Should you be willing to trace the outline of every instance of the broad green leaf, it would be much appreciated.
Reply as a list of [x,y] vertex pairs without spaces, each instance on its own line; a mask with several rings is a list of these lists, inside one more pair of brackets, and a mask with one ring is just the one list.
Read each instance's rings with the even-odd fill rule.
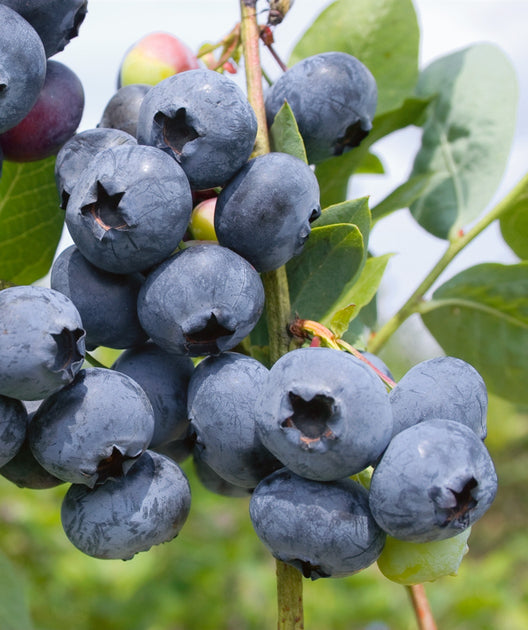
[[438,237],[447,239],[481,214],[498,187],[508,158],[515,128],[518,93],[516,76],[511,62],[497,46],[487,43],[479,43],[441,58],[429,65],[421,75],[417,85],[418,96],[437,95],[424,126],[421,148],[415,158],[412,175],[433,173],[426,192],[411,206],[412,215],[426,230]]
[[363,174],[384,174],[385,170],[384,166],[381,160],[378,156],[373,153],[369,152],[364,157],[362,161],[358,165],[355,172]]
[[345,286],[352,281],[364,263],[365,250],[362,236],[358,226],[344,223],[314,228],[301,254],[288,262],[286,267],[288,276],[292,312],[305,319],[319,320],[332,309],[334,303],[340,296]]
[[515,403],[528,404],[528,261],[506,266],[496,263],[484,263],[461,272],[436,290],[431,301],[422,306],[421,315],[424,323],[448,355],[457,356],[469,362],[481,373],[490,391]]
[[30,617],[30,613],[26,593],[26,585],[19,573],[3,553],[0,553],[0,627],[3,630],[35,630]]
[[4,162],[0,185],[0,280],[21,284],[29,284],[46,275],[51,265],[61,235],[64,222],[64,213],[60,208],[54,173],[55,157],[44,160],[23,164]]
[[[382,256],[367,258],[365,265],[356,280],[349,288],[344,290],[340,297],[334,305],[334,309],[321,322],[326,325],[338,335],[342,335],[348,328],[351,321],[358,316],[362,308],[371,302],[376,294],[388,262],[393,254],[386,254]],[[350,308],[352,304],[355,308]]]
[[356,57],[369,68],[376,80],[378,88],[378,115],[399,107],[403,101],[414,89],[418,74],[419,28],[412,0],[337,0],[321,12],[295,47],[289,60],[290,66],[304,58],[321,52],[336,51],[346,52]]
[[272,150],[278,152],[283,152],[297,157],[307,163],[307,158],[303,140],[301,136],[293,113],[289,105],[286,101],[276,115],[273,123],[269,131]]
[[353,200],[349,200],[324,208],[320,217],[312,223],[312,228],[341,223],[345,223],[357,225],[363,237],[363,241],[366,246],[368,242],[371,224],[371,216],[368,204],[368,197],[364,197]]
[[408,180],[399,186],[388,195],[372,209],[372,220],[375,222],[395,211],[408,207],[421,196],[430,182],[431,176],[430,172],[422,174],[411,176]]
[[521,188],[516,196],[512,199],[510,207],[506,210],[500,220],[500,227],[502,235],[505,240],[517,256],[524,260],[528,259],[528,176],[525,177],[526,185],[521,184]]
[[423,98],[412,97],[407,99],[396,109],[376,117],[373,122],[373,128],[370,133],[359,146],[339,156],[331,158],[317,165],[315,170],[321,190],[321,202],[323,206],[332,205],[346,199],[349,179],[356,172],[361,172],[361,165],[368,159],[370,147],[378,140],[395,131],[411,125],[421,124],[425,112],[431,101],[431,97]]

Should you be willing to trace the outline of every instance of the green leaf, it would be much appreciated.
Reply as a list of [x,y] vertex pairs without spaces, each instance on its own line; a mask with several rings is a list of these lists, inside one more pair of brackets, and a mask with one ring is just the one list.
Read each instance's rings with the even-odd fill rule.
[[364,156],[362,161],[358,165],[355,171],[356,173],[369,174],[384,174],[385,170],[384,166],[381,160],[378,156],[374,154],[369,152]]
[[[352,320],[358,316],[362,308],[370,303],[376,294],[388,262],[393,254],[386,254],[382,256],[367,258],[364,266],[360,274],[357,279],[349,288],[344,290],[339,299],[335,302],[333,310],[321,322],[340,336],[344,334]],[[339,327],[340,333],[335,327]],[[353,304],[354,308],[350,308]]]
[[524,260],[528,259],[528,186],[526,186],[513,201],[510,208],[507,209],[500,220],[500,227],[503,238],[517,256]]
[[371,216],[368,204],[368,197],[364,197],[353,200],[349,200],[324,208],[320,217],[311,224],[313,228],[341,223],[345,223],[357,225],[363,237],[364,244],[368,243],[371,224]]
[[421,75],[417,87],[418,96],[437,94],[424,127],[421,147],[415,159],[412,175],[434,173],[426,192],[411,207],[411,211],[418,223],[435,236],[448,239],[482,213],[498,187],[508,158],[515,128],[518,91],[515,73],[511,62],[497,46],[483,42],[443,57],[430,64]]
[[288,276],[292,312],[305,319],[321,320],[326,313],[330,311],[346,285],[351,282],[364,264],[365,250],[362,236],[358,226],[344,223],[314,228],[301,254],[288,262],[286,267]]
[[378,115],[399,107],[403,101],[414,89],[418,74],[419,28],[412,0],[337,0],[325,9],[307,30],[294,49],[289,61],[290,65],[304,58],[321,52],[334,51],[346,52],[356,57],[369,68],[376,80],[378,88]]
[[429,172],[423,174],[411,176],[408,180],[399,186],[388,195],[372,209],[372,220],[375,222],[395,211],[408,207],[421,196],[429,184],[432,176]]
[[346,198],[349,179],[354,172],[361,172],[362,164],[369,159],[369,148],[378,140],[395,131],[411,125],[417,125],[421,123],[425,112],[432,99],[431,97],[423,98],[412,98],[407,99],[396,109],[376,117],[373,122],[373,128],[370,133],[359,146],[339,156],[331,158],[317,165],[315,171],[321,190],[321,202],[323,206],[331,205],[339,202]]
[[55,157],[40,161],[23,164],[4,162],[0,185],[0,280],[21,284],[29,284],[46,275],[51,265],[61,235],[64,222],[64,213],[60,208],[54,173]]
[[35,630],[30,617],[29,607],[26,595],[26,585],[19,573],[16,569],[4,554],[0,553],[0,627],[3,630]]
[[272,151],[287,153],[301,159],[306,163],[308,162],[303,140],[301,136],[292,110],[289,104],[285,102],[276,115],[269,132]]
[[528,351],[528,261],[506,266],[496,263],[484,263],[461,272],[436,290],[430,302],[424,304],[421,310],[422,320],[447,354],[459,357],[469,362],[481,373],[490,391],[515,403],[528,404]]

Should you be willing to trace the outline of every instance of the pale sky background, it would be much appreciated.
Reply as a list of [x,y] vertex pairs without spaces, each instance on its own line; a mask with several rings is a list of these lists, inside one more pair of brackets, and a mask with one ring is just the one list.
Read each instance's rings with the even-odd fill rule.
[[[148,33],[161,30],[170,32],[181,39],[195,52],[205,41],[217,41],[228,32],[239,19],[239,0],[88,0],[88,14],[77,38],[62,52],[55,56],[78,74],[84,86],[86,103],[80,130],[96,126],[106,103],[116,88],[116,78],[123,55],[133,43]],[[492,203],[498,201],[526,173],[528,165],[528,47],[526,36],[528,29],[528,0],[414,0],[422,31],[420,61],[422,67],[434,59],[474,42],[487,41],[496,43],[509,57],[517,73],[520,97],[516,135],[511,156],[501,185]],[[402,210],[379,223],[372,233],[370,245],[375,255],[394,251],[383,285],[383,296],[380,310],[383,319],[393,313],[445,250],[445,242],[429,235],[410,218],[407,210]],[[412,127],[390,136],[375,145],[374,150],[382,158],[387,175],[357,177],[349,193],[350,198],[370,194],[373,206],[395,187],[406,179],[419,144],[420,132]],[[461,269],[480,262],[515,262],[515,257],[503,243],[498,231],[492,227],[487,230],[453,262],[442,279],[446,279]],[[285,60],[304,30],[331,0],[297,0],[287,18],[276,30],[276,49]],[[265,50],[262,56],[263,65],[272,73],[277,73],[275,63]],[[258,7],[265,10],[266,2],[259,0]],[[262,22],[267,19],[263,11]]]

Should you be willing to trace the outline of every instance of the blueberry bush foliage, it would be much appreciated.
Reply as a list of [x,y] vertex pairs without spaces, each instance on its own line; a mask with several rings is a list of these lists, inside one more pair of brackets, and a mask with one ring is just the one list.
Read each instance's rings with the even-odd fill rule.
[[[528,407],[528,262],[528,174],[490,209],[511,151],[519,95],[515,74],[508,57],[493,44],[479,43],[451,53],[420,69],[418,62],[420,32],[412,0],[336,0],[324,8],[293,49],[288,66],[317,53],[340,50],[359,58],[373,73],[378,87],[378,103],[372,129],[359,146],[314,166],[321,193],[321,213],[301,254],[266,278],[266,298],[270,311],[244,342],[246,352],[269,365],[295,342],[283,332],[295,316],[300,336],[317,337],[324,346],[359,349],[380,355],[408,318],[417,314],[446,355],[462,358],[478,369],[492,398],[490,422],[502,421],[505,433],[499,439],[495,426],[489,426],[501,467],[502,447],[515,441],[521,469],[527,433],[508,419]],[[7,481],[2,483],[0,511],[1,570],[0,628],[22,630],[52,627],[162,629],[255,628],[272,627],[276,620],[268,600],[274,597],[274,568],[248,524],[246,499],[225,499],[210,494],[198,485],[191,466],[185,464],[194,491],[190,518],[178,540],[125,563],[87,559],[70,547],[58,525],[57,511],[64,487],[29,493],[25,503]],[[55,157],[28,163],[3,162],[0,183],[0,287],[46,282],[65,225],[54,176]],[[409,611],[400,605],[402,588],[382,578],[373,567],[345,580],[306,582],[304,602],[308,628],[409,628]],[[378,300],[391,252],[373,256],[369,249],[369,234],[389,215],[406,207],[421,229],[445,242],[445,251],[398,311],[384,321],[377,320]],[[465,566],[481,567],[498,580],[504,578],[504,558],[491,555],[495,564],[472,565],[471,551],[452,590],[436,583],[428,590],[439,623],[452,628],[494,628],[499,620],[519,629],[528,618],[526,604],[515,613],[520,596],[513,585],[507,597],[485,587]],[[348,191],[354,174],[384,174],[383,165],[376,152],[376,142],[411,125],[423,130],[409,177],[373,207],[367,197],[348,199]],[[252,44],[269,45],[245,27],[245,20],[266,25],[267,11],[255,12],[255,2],[242,0],[240,40],[229,39],[228,59],[246,69],[248,98],[257,112],[262,107],[252,81],[265,88]],[[464,269],[430,291],[457,255],[495,221],[518,261],[511,264],[488,262]],[[261,127],[258,151],[281,151],[307,159],[292,110],[285,105],[269,130]],[[283,594],[287,591],[301,597],[297,577],[283,576],[279,565],[279,605],[299,611]],[[78,620],[75,600],[91,602],[86,621]],[[489,539],[479,544],[483,557],[499,536],[490,529]],[[500,509],[516,511],[515,497],[507,493]],[[109,365],[116,353],[99,348],[98,358]],[[302,628],[302,620],[296,619],[278,627]],[[506,517],[496,512],[494,517],[499,533]],[[270,3],[287,13],[290,1]],[[32,583],[27,599],[22,574]],[[521,559],[528,552],[523,538],[519,553]],[[507,485],[516,474],[511,470],[503,478]],[[270,30],[279,39],[279,23]],[[497,618],[502,606],[511,612]],[[332,618],[332,609],[346,611]]]

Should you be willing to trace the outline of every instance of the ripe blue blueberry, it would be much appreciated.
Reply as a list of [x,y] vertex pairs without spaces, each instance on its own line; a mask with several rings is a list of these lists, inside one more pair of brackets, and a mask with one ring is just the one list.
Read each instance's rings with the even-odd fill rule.
[[147,395],[153,407],[155,424],[154,433],[148,448],[155,448],[184,437],[189,425],[187,410],[187,390],[194,368],[192,361],[189,357],[171,354],[150,341],[138,347],[124,351],[112,365],[113,369],[128,375],[140,385]]
[[24,441],[26,434],[27,421],[28,421],[26,409],[22,402],[16,399],[0,395],[0,467],[6,465],[17,453],[20,449]]
[[263,445],[257,434],[255,418],[255,404],[263,385],[267,379],[268,371],[266,367],[254,358],[234,352],[228,352],[208,357],[198,364],[190,380],[188,392],[188,414],[196,435],[196,448],[200,453],[200,458],[221,477],[234,485],[253,489],[259,481],[282,465]]
[[188,181],[180,166],[162,151],[153,147],[138,145],[121,145],[108,148],[98,153],[97,159],[91,161],[73,189],[66,208],[66,225],[74,242],[85,257],[94,265],[114,273],[129,273],[146,270],[168,257],[178,245],[186,230],[192,210],[192,196]]
[[350,479],[343,479],[332,482],[320,482],[303,478],[284,468],[272,474],[259,483],[250,498],[250,517],[257,535],[274,557],[299,569],[304,576],[313,580],[323,577],[344,577],[355,573],[374,563],[382,551],[386,537],[370,513],[367,490],[360,484]]
[[71,300],[59,292],[48,288],[34,285],[24,286],[20,285],[0,291],[0,328],[3,332],[0,336],[0,394],[23,400],[41,400],[72,381],[82,365],[85,353],[85,334],[79,312]]
[[425,419],[440,418],[455,420],[467,425],[483,440],[486,436],[487,392],[485,383],[476,369],[468,363],[458,358],[447,356],[423,361],[411,368],[400,380],[390,394],[390,399],[394,421],[393,435]]
[[99,128],[112,128],[124,131],[136,138],[137,132],[137,126],[139,115],[139,110],[145,94],[149,91],[152,86],[147,84],[128,84],[118,89],[109,100],[105,107],[100,121],[97,126]]
[[257,128],[256,116],[244,93],[234,81],[225,75],[206,69],[195,69],[173,75],[154,86],[145,96],[140,108],[137,129],[138,142],[157,147],[165,151],[180,163],[188,177],[192,188],[196,190],[211,188],[224,185],[250,157],[256,136]]
[[139,272],[128,274],[114,274],[96,267],[86,260],[75,245],[71,245],[61,252],[55,260],[51,269],[50,286],[72,300],[80,314],[86,334],[86,347],[91,350],[99,346],[120,349],[138,346],[147,340],[147,335],[141,327],[137,314],[137,299],[139,291],[145,279]]
[[214,226],[219,243],[235,251],[248,260],[260,272],[276,269],[301,252],[311,230],[310,223],[319,217],[321,213],[318,182],[311,168],[300,159],[284,153],[275,152],[259,156],[247,162],[221,191],[216,204],[214,219]]
[[135,461],[147,448],[152,438],[154,427],[154,415],[151,403],[142,388],[130,377],[114,370],[102,368],[88,368],[80,371],[72,383],[44,400],[35,413],[29,425],[28,435],[32,452],[40,464],[49,472],[60,479],[71,483],[84,484],[91,488],[112,478],[118,478],[126,474]]
[[153,546],[170,541],[178,535],[186,520],[190,510],[191,497],[189,483],[179,466],[168,458],[153,451],[145,451],[126,476],[120,479],[112,480],[92,490],[82,485],[72,484],[66,493],[61,508],[62,525],[68,538],[80,551],[95,558],[129,560],[137,553],[149,550]]
[[265,103],[268,125],[271,126],[276,115],[286,100],[290,106],[296,119],[300,133],[303,138],[309,163],[318,163],[330,157],[339,155],[358,145],[370,132],[377,104],[377,87],[375,79],[366,66],[353,56],[342,52],[325,52],[305,58],[287,70],[273,85],[267,94]]
[[327,348],[310,347],[293,350],[285,354],[271,367],[267,382],[262,389],[256,408],[257,427],[264,445],[286,466],[299,475],[312,479],[324,481],[334,480],[355,474],[374,463],[384,451],[392,435],[392,416],[387,391],[381,380],[369,366],[347,353]]
[[98,129],[89,129],[73,135],[58,151],[55,164],[55,179],[61,202],[60,207],[65,210],[73,188],[93,157],[100,151],[107,148],[124,144],[137,144],[136,139],[122,130]]
[[382,529],[395,538],[412,542],[425,542],[444,539],[457,535],[482,517],[493,501],[497,490],[497,477],[490,455],[481,439],[467,426],[457,421],[445,419],[423,420],[394,436],[373,473],[370,486],[370,507],[374,517]]
[[3,133],[18,124],[29,112],[35,103],[45,80],[46,68],[46,56],[42,42],[34,28],[14,10],[4,4],[0,4],[0,133]]
[[264,290],[259,274],[246,260],[231,250],[214,243],[192,245],[180,251],[165,261],[147,276],[138,298],[138,312],[141,324],[154,342],[170,352],[192,356],[215,354],[232,349],[249,334],[256,324],[264,308]]
[[198,479],[205,488],[210,492],[223,496],[234,498],[246,497],[250,496],[252,492],[252,488],[243,487],[231,483],[221,476],[203,460],[203,456],[204,452],[200,447],[193,450],[193,464],[194,470]]

